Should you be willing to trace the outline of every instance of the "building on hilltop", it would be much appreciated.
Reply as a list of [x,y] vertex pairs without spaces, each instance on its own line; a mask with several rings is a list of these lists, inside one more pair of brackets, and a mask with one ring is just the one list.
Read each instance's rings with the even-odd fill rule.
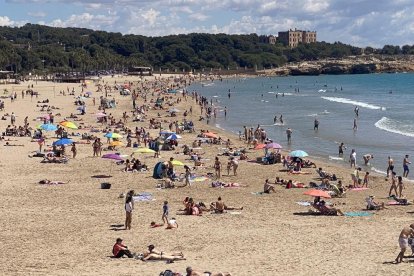
[[296,30],[298,29],[292,30],[291,28],[291,30],[283,32],[278,32],[278,36],[277,41],[282,43],[285,45],[287,45],[292,48],[296,47],[300,43],[312,43],[317,41],[316,31],[308,31]]

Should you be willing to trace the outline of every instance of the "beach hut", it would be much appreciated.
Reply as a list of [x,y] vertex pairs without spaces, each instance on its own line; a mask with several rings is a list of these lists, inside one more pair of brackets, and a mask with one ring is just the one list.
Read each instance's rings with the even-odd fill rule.
[[162,170],[163,162],[158,162],[155,166],[153,172],[153,178],[157,179],[161,179],[162,177]]

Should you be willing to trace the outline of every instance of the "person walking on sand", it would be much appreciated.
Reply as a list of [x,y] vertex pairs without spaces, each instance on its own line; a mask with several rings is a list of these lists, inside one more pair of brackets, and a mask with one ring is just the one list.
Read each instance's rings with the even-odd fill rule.
[[398,242],[400,247],[400,251],[395,261],[397,264],[402,262],[404,255],[405,252],[409,246],[408,239],[414,237],[414,224],[412,224],[408,227],[404,227],[401,232],[399,236]]
[[215,160],[214,167],[215,171],[215,175],[217,179],[220,179],[221,177],[221,168],[222,166],[220,161],[218,157],[216,155]]
[[186,165],[184,165],[185,173],[184,178],[185,176],[185,185],[183,186],[187,186],[191,187],[191,183],[190,181],[191,175],[191,171],[190,167],[189,167]]
[[409,169],[408,165],[411,164],[411,163],[408,158],[409,158],[409,155],[405,155],[405,158],[403,160],[403,168],[404,172],[403,173],[403,177],[407,178],[409,173]]
[[396,174],[397,173],[393,172],[391,174],[391,184],[389,192],[389,198],[391,195],[393,189],[395,191],[395,195],[398,195],[396,180]]

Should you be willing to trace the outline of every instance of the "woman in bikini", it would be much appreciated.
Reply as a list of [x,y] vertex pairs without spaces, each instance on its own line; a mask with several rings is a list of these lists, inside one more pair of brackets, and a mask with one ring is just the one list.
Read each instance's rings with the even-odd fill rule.
[[218,179],[222,178],[221,177],[221,162],[220,162],[218,157],[216,155],[215,160],[214,167],[217,180]]

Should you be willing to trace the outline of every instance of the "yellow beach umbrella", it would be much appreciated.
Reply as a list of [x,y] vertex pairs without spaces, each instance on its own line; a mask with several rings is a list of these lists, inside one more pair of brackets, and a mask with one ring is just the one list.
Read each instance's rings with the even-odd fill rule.
[[78,129],[78,128],[73,122],[67,121],[63,121],[59,123],[61,124],[60,125],[67,128],[74,129]]
[[184,166],[185,164],[180,161],[176,160],[173,160],[171,163],[176,166]]
[[138,148],[138,149],[133,152],[136,153],[155,153],[155,151],[151,149],[147,148]]

